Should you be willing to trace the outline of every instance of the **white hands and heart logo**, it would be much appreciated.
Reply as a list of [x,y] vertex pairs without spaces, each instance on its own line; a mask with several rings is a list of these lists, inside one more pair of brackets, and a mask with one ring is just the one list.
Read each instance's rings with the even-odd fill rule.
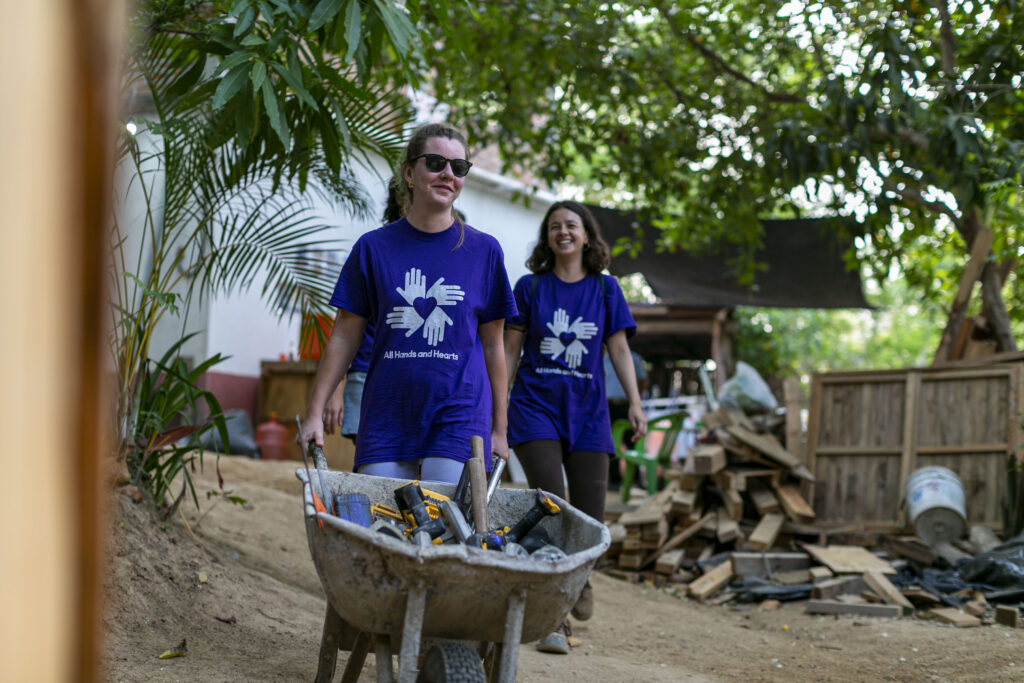
[[464,299],[464,292],[459,285],[444,285],[444,278],[439,278],[430,288],[426,290],[426,278],[418,268],[411,268],[405,275],[405,289],[396,286],[396,290],[409,306],[395,306],[387,315],[386,321],[393,329],[406,329],[406,337],[410,336],[422,327],[424,337],[430,346],[435,346],[444,339],[445,325],[452,325],[453,321],[441,307],[452,306]]
[[582,341],[591,339],[598,332],[598,327],[593,323],[583,321],[582,316],[577,317],[570,326],[568,313],[563,309],[559,308],[554,312],[552,322],[547,323],[548,328],[554,336],[545,337],[541,340],[540,349],[541,353],[550,355],[553,361],[564,351],[565,361],[570,368],[577,368],[588,351]]

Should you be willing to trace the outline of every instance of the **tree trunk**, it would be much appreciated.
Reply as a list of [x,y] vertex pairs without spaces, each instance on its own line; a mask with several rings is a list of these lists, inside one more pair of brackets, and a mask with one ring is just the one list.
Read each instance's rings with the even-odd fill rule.
[[991,261],[987,261],[984,267],[981,277],[982,314],[987,322],[997,344],[997,352],[1018,350],[1011,330],[1009,317],[1001,293],[1002,280],[998,265]]

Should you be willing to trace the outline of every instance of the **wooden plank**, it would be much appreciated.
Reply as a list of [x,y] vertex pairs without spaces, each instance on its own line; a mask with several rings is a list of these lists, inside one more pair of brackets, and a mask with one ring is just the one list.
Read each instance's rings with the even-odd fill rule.
[[718,409],[724,411],[728,421],[726,426],[738,426],[751,431],[756,431],[756,427],[747,416],[743,410],[739,408],[725,407],[721,407]]
[[641,553],[628,553],[624,552],[619,555],[618,562],[619,567],[630,569],[638,569],[646,565],[644,555]]
[[[818,470],[817,455],[823,397],[822,392],[823,382],[822,375],[816,373],[812,375],[809,405],[808,429],[805,447],[805,460],[809,469],[819,482],[822,478]],[[805,500],[814,508],[818,486],[814,486],[811,491],[811,495]]]
[[858,594],[865,590],[868,586],[860,575],[846,575],[819,581],[814,583],[811,595],[812,599],[830,599],[842,595]]
[[732,553],[730,558],[734,574],[738,576],[766,578],[775,572],[808,569],[810,565],[810,557],[805,553],[779,552],[754,552],[738,551]]
[[665,553],[675,548],[694,535],[703,527],[705,523],[715,517],[715,512],[709,512],[695,523],[687,527],[669,540],[651,556],[646,559],[649,562],[656,559]]
[[893,618],[898,618],[902,616],[902,608],[894,605],[870,604],[851,604],[838,601],[813,599],[806,602],[805,612],[812,614],[838,614]]
[[744,506],[742,497],[738,490],[734,488],[728,488],[729,481],[727,480],[718,478],[719,475],[715,475],[716,487],[722,501],[725,512],[728,517],[733,520],[738,521],[742,519]]
[[655,571],[660,574],[671,575],[676,572],[680,565],[685,554],[685,550],[677,549],[664,554],[658,559],[655,566]]
[[768,513],[763,516],[748,539],[747,544],[753,548],[766,551],[772,548],[778,536],[785,518],[782,514],[776,513]]
[[786,411],[785,433],[786,439],[785,446],[787,451],[796,455],[802,459],[803,449],[803,440],[801,416],[801,407],[802,394],[799,377],[788,377],[783,382],[784,403]]
[[748,496],[759,514],[763,516],[767,514],[777,512],[781,510],[779,500],[773,491],[758,483],[751,482],[748,488]]
[[[904,404],[903,447],[901,452],[899,490],[901,492],[905,491],[907,482],[911,474],[916,468],[916,453],[918,422],[918,407],[921,389],[921,374],[916,372],[910,372],[907,377]],[[905,509],[898,512],[901,522],[905,522]]]
[[993,232],[987,227],[982,227],[975,235],[971,245],[969,260],[962,273],[945,328],[941,336],[939,345],[933,358],[933,363],[951,360],[950,351],[958,330],[962,323],[964,313],[969,302],[974,285],[978,281],[994,240]]
[[962,612],[956,608],[937,608],[928,611],[927,615],[946,623],[949,623],[958,628],[963,628],[980,626],[983,622],[979,618]]
[[731,562],[725,561],[699,578],[689,584],[687,591],[688,595],[696,599],[701,600],[716,592],[729,582],[733,575]]
[[811,583],[811,574],[809,569],[800,569],[796,570],[775,573],[772,578],[774,582],[781,585],[793,585]]
[[720,506],[718,509],[716,535],[717,540],[721,543],[727,543],[737,539],[740,535],[738,525],[736,521],[732,519],[726,506]]
[[836,574],[862,573],[871,570],[878,571],[883,574],[897,574],[896,570],[883,560],[877,557],[864,548],[856,546],[837,546],[823,547],[806,544],[801,544],[806,551],[819,562],[827,566]]
[[881,539],[881,545],[892,554],[909,559],[922,565],[929,566],[934,563],[935,555],[931,548],[915,537],[900,538],[884,534]]
[[776,442],[752,431],[739,426],[726,427],[727,432],[748,446],[759,451],[769,458],[790,469],[794,468],[802,464],[801,460],[783,448]]
[[814,510],[808,505],[800,495],[796,488],[790,485],[780,485],[774,489],[783,509],[788,516],[795,521],[807,523],[812,522],[815,518]]
[[828,567],[822,566],[814,566],[816,567],[811,567],[809,571],[813,582],[823,581],[829,579],[834,576],[832,572]]
[[1017,628],[1019,620],[1019,611],[1017,607],[1009,605],[996,605],[995,620],[999,624],[1013,628]]
[[901,606],[912,612],[913,606],[907,598],[881,573],[873,570],[864,572],[863,577],[868,586],[886,603]]
[[694,473],[700,475],[708,475],[713,474],[723,469],[726,465],[725,449],[720,444],[705,444],[698,447],[690,452],[687,457],[688,461],[692,458]]
[[671,500],[671,512],[676,515],[686,515],[693,511],[697,504],[698,496],[698,492],[693,490],[683,490],[673,493]]

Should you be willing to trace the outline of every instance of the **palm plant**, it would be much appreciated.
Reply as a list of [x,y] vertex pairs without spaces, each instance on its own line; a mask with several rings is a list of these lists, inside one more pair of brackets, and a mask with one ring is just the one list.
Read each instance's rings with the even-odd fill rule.
[[[122,135],[117,157],[127,183],[115,206],[137,196],[142,209],[139,220],[113,216],[112,352],[117,378],[117,435],[131,477],[154,506],[172,512],[193,487],[188,464],[202,463],[198,437],[214,426],[227,439],[223,416],[214,396],[195,387],[202,373],[223,358],[216,356],[188,369],[181,356],[186,321],[192,306],[215,294],[244,290],[261,281],[260,297],[274,310],[306,315],[324,311],[334,281],[327,255],[341,246],[323,237],[326,226],[315,216],[314,199],[327,199],[359,217],[368,214],[367,201],[351,169],[354,162],[374,154],[393,161],[410,115],[406,96],[385,84],[350,79],[341,60],[320,54],[314,61],[320,74],[304,74],[293,44],[264,54],[270,69],[249,65],[244,83],[226,83],[241,62],[215,47],[232,28],[220,18],[195,18],[208,32],[182,27],[183,15],[159,18],[159,11],[174,3],[144,3],[136,16],[139,41],[125,70],[124,93],[145,93],[152,98],[152,118],[132,121],[142,130]],[[150,347],[157,324],[168,315],[181,318],[182,333],[161,361],[150,360]],[[166,496],[173,475],[183,474],[183,486],[171,504]],[[200,411],[210,414],[194,425]],[[287,67],[273,60],[276,53]]]

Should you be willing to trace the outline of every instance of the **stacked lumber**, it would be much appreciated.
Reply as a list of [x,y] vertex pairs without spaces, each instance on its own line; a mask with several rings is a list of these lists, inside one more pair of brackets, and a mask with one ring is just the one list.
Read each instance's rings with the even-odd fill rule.
[[681,580],[697,564],[722,551],[742,549],[771,550],[781,538],[790,540],[795,533],[816,536],[819,532],[813,525],[814,513],[799,492],[799,482],[814,480],[799,458],[784,448],[772,434],[758,427],[740,410],[721,408],[705,416],[705,430],[698,443],[686,456],[682,469],[668,473],[669,483],[662,491],[646,499],[640,506],[616,515],[617,533],[608,555],[622,572],[656,572],[660,582]]

